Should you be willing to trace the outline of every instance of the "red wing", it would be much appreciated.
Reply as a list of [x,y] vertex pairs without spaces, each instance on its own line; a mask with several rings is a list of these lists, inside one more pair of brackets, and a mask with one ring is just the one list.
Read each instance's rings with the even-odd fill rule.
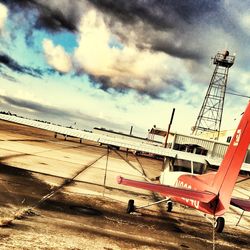
[[210,192],[204,192],[181,188],[173,187],[165,185],[148,183],[146,182],[137,181],[126,179],[122,177],[118,176],[117,179],[118,184],[122,184],[128,186],[144,189],[151,191],[160,193],[163,195],[173,197],[177,197],[196,200],[201,202],[208,203],[213,200],[216,196],[216,195]]
[[241,209],[246,211],[250,211],[250,199],[246,200],[248,199],[232,198],[231,197],[231,201],[230,204],[237,207],[241,208]]

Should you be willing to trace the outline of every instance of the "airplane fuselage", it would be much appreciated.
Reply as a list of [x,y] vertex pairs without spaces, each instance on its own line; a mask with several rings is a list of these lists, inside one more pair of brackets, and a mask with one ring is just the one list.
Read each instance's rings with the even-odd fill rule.
[[[207,181],[212,182],[214,175],[215,177],[215,173],[208,174],[202,175],[191,174],[191,173],[177,171],[175,172],[168,171],[168,169],[164,169],[166,170],[161,174],[160,179],[161,184],[162,184],[179,188],[188,189],[196,191],[206,191],[211,192],[213,191],[210,184],[209,183],[205,183],[201,178],[203,179],[207,179]],[[212,214],[214,214],[214,209],[213,204],[209,204],[201,202],[197,200],[193,199],[172,196],[170,197],[166,197],[174,201],[182,204],[196,209],[205,213]]]

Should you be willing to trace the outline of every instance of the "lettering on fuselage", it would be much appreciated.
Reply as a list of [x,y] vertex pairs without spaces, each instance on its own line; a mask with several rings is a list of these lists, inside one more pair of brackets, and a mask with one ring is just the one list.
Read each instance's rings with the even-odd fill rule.
[[[196,200],[186,198],[182,198],[182,200],[183,200],[187,203],[191,204],[191,206],[195,207],[197,210],[199,207],[200,202]],[[177,180],[175,184],[175,186],[182,188],[191,189],[192,189],[192,186],[189,184],[182,182],[184,181]]]
[[237,146],[240,140],[241,136],[241,129],[238,129],[236,133],[235,141],[234,141],[233,145],[236,146]]

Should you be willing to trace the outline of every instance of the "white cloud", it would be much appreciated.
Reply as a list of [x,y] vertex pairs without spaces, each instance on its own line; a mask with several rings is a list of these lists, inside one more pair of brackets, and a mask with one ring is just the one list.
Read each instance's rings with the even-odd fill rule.
[[249,13],[240,13],[238,16],[238,20],[241,27],[244,31],[245,32],[248,34],[250,34],[249,28],[250,22],[250,17]]
[[71,58],[70,57],[65,51],[63,47],[59,45],[55,46],[52,41],[48,39],[44,39],[43,42],[43,47],[48,64],[57,70],[61,72],[65,73],[69,72],[72,68]]
[[[120,88],[131,88],[143,92],[157,93],[166,88],[166,79],[174,79],[178,71],[180,71],[179,64],[179,60],[171,57],[161,52],[153,52],[148,49],[140,50],[130,41],[126,44],[120,42],[119,37],[113,35],[109,27],[107,26],[101,13],[100,13],[95,10],[91,10],[83,16],[79,29],[80,31],[79,45],[74,54],[76,62],[83,71],[96,77],[107,77],[109,80],[108,87]],[[111,41],[115,41],[115,46],[110,45]]]
[[3,28],[8,15],[8,8],[4,5],[0,3],[0,32]]

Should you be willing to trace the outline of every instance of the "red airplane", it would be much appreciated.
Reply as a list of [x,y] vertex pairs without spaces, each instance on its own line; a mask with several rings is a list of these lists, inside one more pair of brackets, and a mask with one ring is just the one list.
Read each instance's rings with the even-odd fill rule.
[[[165,169],[160,176],[160,184],[156,184],[126,179],[120,176],[117,177],[118,184],[121,184],[157,192],[168,198],[161,201],[160,202],[168,201],[168,211],[172,211],[172,201],[177,202],[196,209],[206,214],[213,215],[216,219],[214,227],[217,232],[222,232],[224,227],[225,221],[223,217],[224,213],[228,210],[230,204],[240,208],[246,211],[250,211],[250,198],[249,200],[231,197],[240,169],[245,158],[248,147],[250,143],[250,102],[249,102],[227,151],[221,164],[217,172],[213,172],[205,174],[199,175],[183,172],[170,172],[169,169]],[[128,213],[135,211],[134,200],[129,200],[128,205]]]

